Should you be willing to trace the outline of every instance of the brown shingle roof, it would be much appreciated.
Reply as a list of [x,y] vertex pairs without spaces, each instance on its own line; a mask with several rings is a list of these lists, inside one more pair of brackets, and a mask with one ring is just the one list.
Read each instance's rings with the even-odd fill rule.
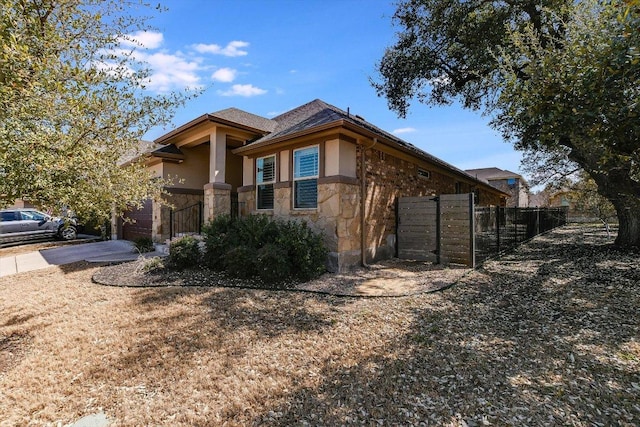
[[273,132],[277,125],[275,121],[235,108],[229,108],[209,114],[209,117],[215,119],[219,119],[263,131],[264,132]]
[[313,128],[332,123],[342,121],[350,123],[377,135],[411,152],[415,155],[462,175],[475,180],[475,176],[470,175],[464,171],[428,153],[388,132],[383,130],[368,122],[359,116],[352,114],[327,103],[319,99],[317,99],[273,118],[272,121],[277,123],[275,130],[271,133],[253,141],[249,144],[269,144],[269,141],[282,139]]

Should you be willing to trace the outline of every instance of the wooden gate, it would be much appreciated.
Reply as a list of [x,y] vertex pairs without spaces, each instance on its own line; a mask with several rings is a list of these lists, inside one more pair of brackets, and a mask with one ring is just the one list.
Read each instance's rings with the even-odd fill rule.
[[398,199],[397,230],[398,258],[428,261],[445,264],[454,263],[475,267],[474,234],[474,199],[473,194],[452,194],[433,197],[402,197]]
[[439,199],[440,223],[440,245],[439,249],[440,257],[440,262],[445,264],[453,263],[466,265],[475,269],[475,255],[474,196],[471,192],[470,194],[463,194],[441,195]]
[[397,230],[398,258],[403,259],[411,259],[425,261],[438,262],[437,252],[438,248],[438,203],[437,198],[421,197],[402,197],[398,199]]

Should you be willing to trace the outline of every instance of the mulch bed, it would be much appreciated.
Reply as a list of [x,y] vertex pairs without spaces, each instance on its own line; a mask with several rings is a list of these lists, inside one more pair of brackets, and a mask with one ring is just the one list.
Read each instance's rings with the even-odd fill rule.
[[[472,270],[461,266],[441,266],[426,262],[392,259],[379,262],[366,268],[355,268],[343,273],[326,273],[317,279],[304,283],[284,283],[278,288],[293,291],[304,291],[341,296],[364,297],[386,297],[416,295],[445,289],[453,285]],[[271,289],[259,281],[233,278],[222,273],[203,268],[197,268],[180,271],[165,269],[149,272],[145,271],[145,266],[151,261],[144,259],[140,259],[132,262],[106,266],[93,275],[93,282],[110,286],[135,287],[199,286],[210,287],[228,287],[258,289]]]

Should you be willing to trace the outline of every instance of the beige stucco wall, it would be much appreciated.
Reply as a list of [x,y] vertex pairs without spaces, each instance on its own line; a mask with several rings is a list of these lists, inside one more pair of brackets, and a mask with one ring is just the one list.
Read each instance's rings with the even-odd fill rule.
[[239,187],[243,186],[243,157],[236,155],[231,152],[231,149],[227,149],[225,164],[225,182],[232,186],[231,191],[236,192]]
[[182,147],[181,150],[185,157],[184,161],[180,163],[166,162],[162,163],[162,176],[167,179],[174,178],[172,186],[176,188],[202,189],[205,184],[209,182],[209,146],[204,144],[192,148]]
[[337,175],[351,177],[356,177],[356,144],[349,141],[338,139],[334,139],[325,142],[325,176],[335,176]]
[[250,186],[254,184],[254,159],[244,156],[243,159],[243,186]]
[[148,170],[149,170],[153,177],[159,178],[163,178],[165,177],[164,172],[164,166],[162,162],[158,160],[156,163],[147,166]]
[[279,177],[279,182],[288,182],[290,174],[291,154],[291,150],[282,150],[279,154],[279,162],[277,162],[276,168],[280,170]]

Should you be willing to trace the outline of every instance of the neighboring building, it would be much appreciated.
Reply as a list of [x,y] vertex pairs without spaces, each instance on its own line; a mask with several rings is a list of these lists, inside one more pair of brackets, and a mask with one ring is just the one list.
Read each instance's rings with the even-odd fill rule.
[[36,208],[36,206],[28,201],[27,201],[23,199],[16,199],[13,205],[7,206],[7,208]]
[[592,200],[592,203],[588,203],[582,198],[578,197],[575,191],[565,187],[549,191],[546,207],[563,207],[567,208],[568,216],[569,221],[587,223],[600,222],[605,219],[610,222],[616,218],[615,211],[608,203],[600,203],[596,200]]
[[[203,200],[205,220],[236,211],[241,215],[264,214],[281,218],[305,220],[310,226],[324,234],[325,242],[330,252],[330,269],[335,271],[367,261],[390,257],[395,254],[396,200],[398,196],[426,196],[451,193],[475,193],[478,205],[504,205],[507,194],[353,115],[318,99],[271,119],[265,118],[232,108],[201,116],[179,127],[153,142],[164,146],[149,153],[146,160],[148,167],[161,177],[176,176],[182,180],[171,188],[169,201],[178,209]],[[154,240],[163,241],[169,237],[168,210],[151,202],[152,224],[149,233]]]
[[510,196],[507,200],[507,207],[529,207],[529,185],[525,179],[520,175],[510,171],[492,167],[493,168],[470,169],[464,171],[477,178],[506,193]]

